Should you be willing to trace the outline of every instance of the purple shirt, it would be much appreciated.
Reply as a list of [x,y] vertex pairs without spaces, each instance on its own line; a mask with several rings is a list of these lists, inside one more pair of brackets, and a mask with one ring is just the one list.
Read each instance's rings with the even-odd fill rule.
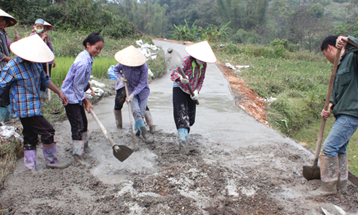
[[[123,65],[119,63],[114,67],[114,72],[118,77],[122,77],[122,75],[120,72],[122,70],[128,82],[128,93],[131,94],[138,95],[140,100],[142,100],[148,97],[150,93],[150,91],[147,79],[148,75],[148,68],[146,63],[141,66],[135,67],[131,67]],[[119,81],[116,86],[116,91],[118,85],[119,89],[118,87],[119,90],[123,84]]]

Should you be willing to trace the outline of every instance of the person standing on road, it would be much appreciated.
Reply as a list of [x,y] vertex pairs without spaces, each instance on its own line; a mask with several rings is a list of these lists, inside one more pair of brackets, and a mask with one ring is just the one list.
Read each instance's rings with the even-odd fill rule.
[[[190,127],[194,124],[195,120],[196,110],[196,100],[198,100],[199,93],[202,87],[205,77],[207,63],[213,63],[217,60],[210,46],[207,41],[204,41],[187,47],[186,46],[185,50],[189,56],[183,58],[183,62],[182,69],[187,77],[188,79],[185,78],[180,75],[178,68],[174,70],[171,75],[171,80],[174,82],[173,87],[173,105],[174,119],[178,132],[179,146],[182,147],[188,142],[188,136],[190,131]],[[194,92],[194,96],[191,96],[187,85],[188,83]]]
[[[116,92],[114,110],[115,119],[117,128],[122,128],[122,112],[121,112],[123,105],[126,100],[126,94],[125,90],[124,85],[121,80],[122,74],[120,69],[123,65],[122,66],[119,62],[113,69],[118,78],[118,80],[115,87]],[[145,120],[150,129],[150,133],[155,134],[156,130],[152,116],[148,106],[146,106],[145,116]]]
[[84,108],[88,112],[94,108],[86,97],[85,92],[92,70],[93,58],[97,56],[103,48],[104,44],[103,38],[96,32],[89,35],[83,42],[84,49],[76,58],[68,72],[62,86],[61,90],[68,98],[68,103],[65,107],[67,117],[71,125],[72,138],[73,142],[73,154],[76,159],[81,159],[84,153],[84,148],[88,146],[88,140],[89,136],[88,131],[88,122]]
[[[150,91],[147,78],[148,78],[148,67],[146,63],[146,57],[132,45],[120,51],[115,54],[115,58],[119,63],[115,66],[114,71],[116,75],[120,78],[122,85],[128,83],[128,95],[130,96],[126,97],[126,102],[129,102],[131,107],[132,112],[135,122],[135,133],[141,133],[146,142],[150,142],[152,141],[147,133],[144,123],[143,119],[145,115],[148,98]],[[124,105],[121,100],[125,97],[125,92],[123,88],[117,91],[116,99],[119,98],[115,103],[116,106],[118,102],[118,107],[115,107],[116,120],[119,119],[119,112],[116,111],[116,109],[121,109],[120,104]]]
[[[52,29],[52,25],[42,19],[37,19],[35,22],[34,28],[35,32],[31,33],[30,36],[38,34],[36,35],[38,35],[42,38],[51,50],[53,53],[53,46],[50,38],[48,35],[47,31],[51,29]],[[49,75],[51,78],[51,73],[52,67],[55,68],[56,66],[55,60],[53,60],[53,62],[48,63],[49,65]],[[47,73],[47,69],[46,64],[43,64],[44,69]]]
[[43,144],[43,153],[47,163],[47,167],[56,168],[65,168],[68,164],[59,164],[57,157],[57,149],[54,140],[54,135],[55,131],[53,127],[41,114],[41,101],[39,93],[39,89],[41,85],[46,86],[58,95],[62,101],[63,105],[67,105],[67,97],[53,84],[51,80],[44,72],[41,63],[49,62],[53,60],[54,56],[52,52],[42,40],[37,36],[31,36],[13,43],[10,47],[11,51],[16,55],[4,68],[0,77],[0,94],[8,87],[10,87],[10,96],[12,112],[15,117],[19,117],[23,126],[24,146],[24,159],[25,167],[30,170],[36,170],[36,146],[38,142],[38,135],[41,135],[41,141]]
[[329,62],[333,64],[338,49],[342,49],[341,54],[341,58],[339,62],[332,92],[328,111],[322,110],[321,115],[327,120],[332,111],[336,119],[332,128],[323,145],[323,153],[325,154],[320,156],[321,179],[321,187],[317,190],[313,192],[318,195],[328,195],[337,193],[337,188],[344,191],[347,187],[348,173],[348,162],[346,149],[350,139],[357,129],[358,125],[358,101],[356,98],[358,94],[358,48],[346,42],[351,41],[358,45],[358,39],[350,36],[346,37],[342,36],[338,37],[334,36],[329,36],[322,41],[321,50]]
[[[13,17],[2,10],[0,8],[0,72],[11,59],[10,56],[10,52],[9,47],[11,44],[10,40],[8,39],[7,34],[5,30],[6,27],[10,27],[15,25],[17,22]],[[9,96],[9,89],[4,89],[4,91],[0,96],[0,122],[3,123],[10,120],[11,118],[11,112]],[[20,39],[16,32],[16,33],[14,41],[15,42]]]

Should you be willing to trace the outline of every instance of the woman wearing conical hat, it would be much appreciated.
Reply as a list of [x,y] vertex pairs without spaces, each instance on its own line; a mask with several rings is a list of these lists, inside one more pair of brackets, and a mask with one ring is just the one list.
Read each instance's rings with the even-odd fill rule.
[[67,117],[71,125],[71,129],[73,145],[73,154],[77,160],[82,158],[84,152],[84,148],[88,147],[88,141],[89,137],[88,130],[88,123],[85,111],[89,112],[93,107],[92,105],[86,97],[85,92],[92,70],[93,58],[98,56],[98,55],[102,50],[105,42],[98,32],[92,32],[83,42],[83,46],[86,48],[76,58],[68,72],[61,88],[61,90],[68,98],[68,103],[65,107]]
[[[9,47],[11,43],[7,36],[7,34],[5,30],[6,27],[14,26],[17,22],[13,17],[2,10],[0,8],[0,72],[7,63],[11,60],[10,55]],[[0,122],[4,122],[10,120],[11,116],[10,104],[9,95],[8,89],[4,91],[4,92],[0,97]],[[14,41],[20,40],[19,39],[19,38],[16,30],[16,33]]]
[[[38,35],[42,38],[51,50],[52,52],[53,50],[53,46],[50,38],[48,35],[47,31],[51,29],[52,29],[52,25],[49,23],[40,18],[36,20],[34,26],[34,32],[31,33],[30,36],[38,34],[36,35]],[[56,66],[55,59],[54,61],[49,63],[49,75],[51,78],[51,73],[52,67],[55,68]],[[46,70],[46,64],[43,64],[44,68],[45,72]]]
[[[174,83],[173,84],[173,98],[174,120],[178,131],[179,145],[181,147],[188,142],[188,135],[190,131],[190,127],[194,124],[195,120],[196,110],[196,100],[198,100],[199,93],[202,87],[205,77],[207,63],[215,63],[216,58],[210,46],[207,41],[204,41],[187,47],[186,46],[185,50],[189,56],[184,57],[183,60],[182,70],[183,70],[188,79],[185,78],[180,75],[178,68],[174,70],[171,75],[171,79]],[[187,85],[188,83],[194,92],[194,96],[191,96]]]
[[[135,133],[140,132],[147,143],[152,141],[147,133],[146,127],[145,127],[143,119],[145,118],[146,109],[148,98],[150,91],[147,79],[148,75],[148,67],[146,63],[146,57],[137,49],[133,46],[129,46],[115,54],[115,58],[119,63],[115,66],[114,71],[122,80],[121,84],[126,81],[128,84],[128,92],[129,96],[126,97],[126,101],[131,103],[130,104],[133,116],[135,120]],[[120,113],[115,111],[115,115]]]
[[23,127],[24,143],[24,162],[27,169],[32,170],[36,170],[36,146],[38,142],[38,135],[40,135],[43,146],[43,153],[48,167],[55,168],[65,168],[66,164],[58,162],[56,144],[54,141],[54,135],[55,131],[53,127],[41,114],[41,101],[39,93],[39,89],[41,85],[46,86],[58,95],[65,106],[67,103],[67,97],[53,84],[51,80],[43,71],[41,63],[51,62],[55,57],[52,52],[39,36],[31,36],[20,40],[11,44],[10,49],[16,56],[4,67],[0,77],[0,93],[9,86],[10,88],[10,96],[12,112],[15,117],[19,117]]

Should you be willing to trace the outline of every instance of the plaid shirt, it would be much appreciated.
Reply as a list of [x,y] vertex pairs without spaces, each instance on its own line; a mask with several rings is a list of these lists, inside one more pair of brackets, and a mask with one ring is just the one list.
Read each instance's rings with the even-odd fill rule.
[[[191,56],[187,56],[183,58],[184,65],[183,63],[182,68],[185,74],[188,78],[189,80],[189,84],[191,87],[193,91],[197,89],[199,91],[201,90],[205,76],[207,64],[205,62],[203,65],[201,69],[200,70],[200,66],[195,63],[195,59]],[[180,74],[178,68],[174,70],[173,71],[171,75],[171,80],[175,82],[180,76]],[[179,81],[179,82],[175,83],[174,86],[178,85],[185,93],[190,94],[190,92],[187,86]],[[196,70],[193,72],[194,68]],[[195,67],[192,66],[195,65]]]
[[0,77],[0,95],[6,87],[10,87],[10,98],[11,102],[12,112],[15,117],[23,118],[36,116],[41,114],[40,86],[42,85],[47,87],[51,80],[46,74],[43,70],[42,64],[38,63],[33,63],[22,59],[16,56],[16,57],[9,61],[9,63],[4,67]]
[[68,72],[61,88],[62,93],[67,96],[69,104],[82,104],[82,100],[86,99],[85,90],[87,85],[90,78],[91,73],[92,69],[93,59],[90,55],[86,49],[77,56],[74,62]]
[[[140,100],[142,100],[148,97],[150,93],[150,91],[147,79],[148,75],[148,67],[146,63],[141,66],[135,67],[131,67],[123,65],[119,63],[113,68],[115,73],[119,78],[122,77],[121,70],[123,71],[128,82],[128,88],[129,94],[133,93],[135,96],[138,95]],[[119,81],[121,83],[117,83],[116,89],[117,91],[117,86],[119,87],[124,84]]]

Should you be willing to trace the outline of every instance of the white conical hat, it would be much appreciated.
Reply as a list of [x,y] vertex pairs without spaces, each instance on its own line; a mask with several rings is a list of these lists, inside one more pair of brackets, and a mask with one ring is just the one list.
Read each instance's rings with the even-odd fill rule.
[[137,49],[132,45],[131,45],[122,50],[117,52],[114,57],[118,62],[126,66],[135,67],[143,65],[146,61],[146,57]]
[[13,17],[4,11],[0,9],[0,17],[8,17],[10,21],[9,22],[7,27],[14,26],[17,22],[14,17]]
[[15,42],[10,45],[10,49],[14,54],[23,59],[29,61],[39,63],[46,63],[50,62],[54,60],[54,55],[53,53],[44,41],[36,34],[31,36],[21,39],[16,42]]
[[49,27],[47,28],[52,29],[53,26],[49,23],[46,21],[45,20],[43,25]]
[[185,49],[186,52],[191,56],[201,61],[203,61],[209,63],[214,63],[216,62],[216,58],[215,55],[207,41],[203,41],[190,46],[187,46]]

